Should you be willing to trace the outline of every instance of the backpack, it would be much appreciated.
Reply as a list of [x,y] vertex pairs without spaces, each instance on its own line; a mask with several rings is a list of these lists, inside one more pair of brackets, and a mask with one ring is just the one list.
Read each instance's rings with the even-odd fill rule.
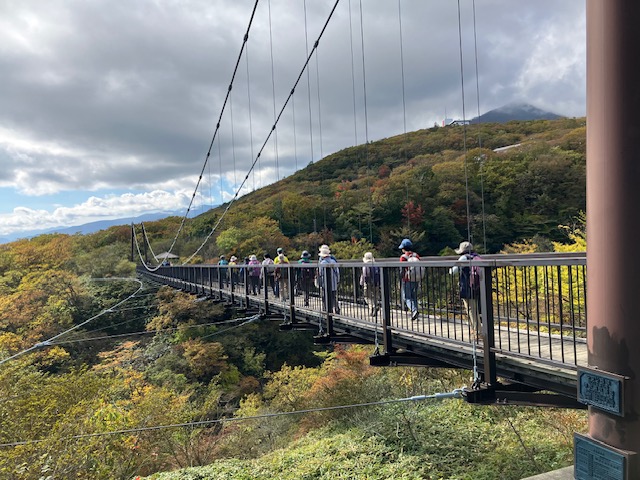
[[273,260],[269,258],[270,259],[265,259],[263,262],[263,266],[267,267],[265,268],[267,275],[273,276],[275,272],[275,266]]
[[[469,278],[469,285],[473,293],[474,291],[474,298],[476,293],[479,293],[480,289],[481,277],[481,269],[477,266],[473,265],[470,267]],[[471,261],[482,258],[478,254],[471,254],[466,256]]]
[[[315,276],[315,272],[313,267],[304,267],[300,269],[301,271],[301,278],[306,281],[312,280]],[[310,264],[310,262],[298,262],[304,265],[306,264]]]
[[376,287],[380,285],[380,268],[376,266],[370,266],[368,267],[367,268],[366,283],[373,286],[377,286]]
[[[426,270],[424,267],[419,266],[415,265],[416,266],[411,266],[406,269],[405,277],[408,281],[415,282],[419,282],[424,277]],[[414,252],[410,256],[404,255],[408,262],[420,262],[419,258]]]

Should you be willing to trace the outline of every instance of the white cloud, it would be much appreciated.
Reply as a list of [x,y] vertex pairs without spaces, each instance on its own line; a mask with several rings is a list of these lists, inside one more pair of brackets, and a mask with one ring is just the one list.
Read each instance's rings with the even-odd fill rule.
[[[58,227],[78,225],[94,221],[138,216],[147,213],[185,210],[189,202],[191,196],[187,191],[171,192],[157,190],[139,194],[128,193],[120,195],[111,195],[103,197],[91,197],[82,203],[71,206],[59,206],[51,210],[17,207],[10,213],[0,214],[0,235],[8,235],[19,231],[42,230]],[[198,198],[199,205],[204,199]]]

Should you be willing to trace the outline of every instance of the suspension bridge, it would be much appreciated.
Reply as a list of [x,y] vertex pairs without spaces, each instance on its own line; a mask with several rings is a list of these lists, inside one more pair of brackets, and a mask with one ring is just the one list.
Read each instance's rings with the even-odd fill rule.
[[[414,320],[404,307],[401,291],[401,276],[406,263],[390,260],[375,263],[380,269],[380,285],[376,290],[373,303],[369,294],[366,300],[359,282],[364,264],[352,261],[339,262],[336,271],[323,264],[287,264],[278,266],[288,287],[277,297],[263,274],[259,291],[254,293],[250,287],[250,267],[239,266],[197,265],[164,266],[151,273],[140,265],[138,272],[151,280],[227,305],[248,315],[259,315],[279,321],[281,330],[309,330],[318,344],[341,343],[370,344],[374,346],[370,364],[380,366],[405,365],[458,368],[474,371],[476,384],[465,392],[469,402],[560,406],[578,408],[585,407],[576,401],[576,369],[587,364],[586,331],[585,258],[583,254],[544,255],[487,255],[473,264],[483,270],[479,301],[481,308],[482,325],[477,337],[459,298],[458,274],[451,274],[449,269],[458,264],[457,259],[444,257],[428,257],[419,262],[424,272],[417,284],[418,318]],[[301,282],[303,269],[311,269],[326,285]],[[332,274],[339,277],[335,299],[329,294]],[[320,269],[326,270],[326,275],[317,275]]]

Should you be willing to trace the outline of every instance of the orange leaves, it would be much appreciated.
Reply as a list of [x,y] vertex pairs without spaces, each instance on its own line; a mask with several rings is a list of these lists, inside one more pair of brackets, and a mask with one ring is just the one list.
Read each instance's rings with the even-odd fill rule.
[[218,342],[209,343],[198,340],[188,340],[180,345],[184,350],[183,355],[194,375],[200,379],[209,379],[220,372],[227,367],[227,356],[224,352],[223,346]]

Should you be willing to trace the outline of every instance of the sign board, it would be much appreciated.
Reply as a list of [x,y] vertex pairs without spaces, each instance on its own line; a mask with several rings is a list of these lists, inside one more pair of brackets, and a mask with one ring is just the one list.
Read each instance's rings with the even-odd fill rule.
[[581,435],[576,433],[574,436],[574,476],[576,480],[630,480],[629,473],[630,470],[629,463],[631,453],[611,447],[588,436]]
[[624,416],[624,383],[625,377],[591,368],[585,367],[578,367],[578,393],[577,398],[579,402],[586,404],[604,411],[610,413],[620,416]]

